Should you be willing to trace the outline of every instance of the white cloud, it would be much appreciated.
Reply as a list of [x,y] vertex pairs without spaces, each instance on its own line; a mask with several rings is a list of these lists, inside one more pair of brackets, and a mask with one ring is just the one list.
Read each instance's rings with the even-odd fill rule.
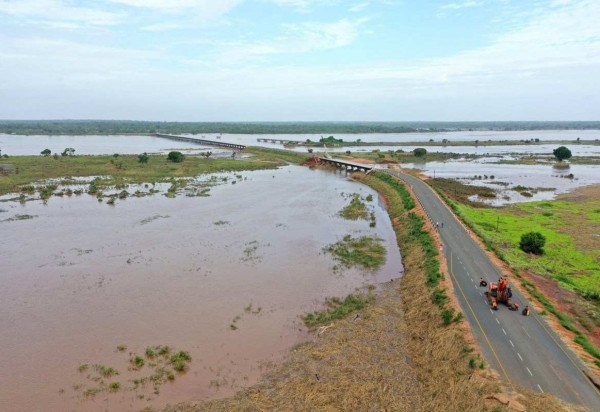
[[180,14],[189,12],[193,12],[196,16],[206,20],[216,19],[226,14],[240,4],[244,0],[107,0],[110,2],[136,8],[142,8],[167,13]]
[[270,55],[307,53],[328,50],[348,46],[354,42],[359,35],[361,27],[370,19],[360,18],[358,19],[342,19],[329,23],[308,22],[293,24],[283,24],[284,34],[276,38],[266,41],[244,42],[222,43],[218,61],[222,63],[238,63],[245,60],[259,58]]
[[350,12],[358,12],[362,11],[370,6],[372,4],[368,1],[364,1],[366,2],[357,3],[351,6],[349,9]]
[[458,3],[449,3],[441,6],[441,9],[459,10],[460,9],[476,7],[483,5],[483,1],[469,0],[468,0]]
[[144,31],[155,32],[164,32],[168,31],[181,29],[185,27],[184,25],[177,23],[170,22],[166,22],[164,23],[160,23],[143,26],[140,29]]
[[106,11],[94,8],[70,6],[66,1],[60,0],[20,0],[16,1],[8,0],[0,0],[0,13],[21,17],[34,18],[64,22],[78,22],[91,25],[105,26],[117,24],[123,20],[125,16],[120,13]]
[[306,13],[311,12],[314,6],[320,6],[338,3],[338,0],[263,0],[277,5],[283,7],[289,7],[300,13]]

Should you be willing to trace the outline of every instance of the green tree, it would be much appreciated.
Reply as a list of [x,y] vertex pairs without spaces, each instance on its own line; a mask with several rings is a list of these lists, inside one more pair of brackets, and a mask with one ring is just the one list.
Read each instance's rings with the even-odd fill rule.
[[138,155],[138,162],[141,163],[145,164],[148,163],[149,159],[149,157],[145,151],[143,154]]
[[73,148],[65,148],[63,152],[60,154],[63,156],[73,156],[75,152],[75,149]]
[[566,159],[568,159],[572,157],[572,153],[571,152],[568,148],[564,146],[561,146],[553,150],[553,153],[556,159],[560,162],[561,162]]
[[183,161],[184,160],[184,156],[181,152],[177,151],[170,151],[167,156],[167,160],[168,160],[172,162],[179,163]]
[[532,253],[538,255],[544,254],[543,246],[545,245],[546,239],[541,233],[537,232],[529,232],[522,235],[519,245],[522,251],[526,253]]
[[426,155],[427,154],[427,150],[424,148],[415,148],[413,151],[414,156],[418,157],[422,157]]
[[44,149],[41,153],[41,155],[46,156],[50,156],[51,152],[51,150],[46,148],[47,149]]

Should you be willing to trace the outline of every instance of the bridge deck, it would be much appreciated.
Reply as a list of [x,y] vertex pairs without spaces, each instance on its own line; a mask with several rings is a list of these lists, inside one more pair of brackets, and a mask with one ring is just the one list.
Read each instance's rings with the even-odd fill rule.
[[183,141],[204,145],[215,146],[229,148],[239,150],[244,150],[247,146],[237,144],[224,142],[220,141],[214,141],[194,138],[186,136],[182,136],[166,134],[158,134],[158,133],[153,136],[174,140]]
[[373,169],[372,166],[345,160],[344,159],[340,159],[324,157],[319,157],[320,161],[332,164],[335,166],[349,167],[352,169],[368,171]]

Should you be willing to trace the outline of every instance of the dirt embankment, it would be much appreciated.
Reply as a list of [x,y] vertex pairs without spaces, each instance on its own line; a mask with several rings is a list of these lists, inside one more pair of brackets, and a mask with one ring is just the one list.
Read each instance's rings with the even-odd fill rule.
[[315,334],[314,340],[292,349],[288,359],[265,376],[261,383],[240,392],[233,398],[167,407],[164,412],[219,411],[241,410],[248,411],[271,410],[330,410],[456,411],[509,410],[505,403],[509,401],[516,408],[523,407],[530,411],[552,411],[575,410],[550,395],[520,391],[525,395],[501,396],[502,384],[488,368],[473,367],[469,360],[480,361],[461,322],[444,327],[438,306],[431,301],[431,291],[426,285],[425,254],[420,244],[411,236],[400,196],[390,187],[374,177],[361,175],[360,180],[378,190],[385,199],[404,259],[405,270],[403,278],[383,285],[375,302],[360,312],[321,328]]

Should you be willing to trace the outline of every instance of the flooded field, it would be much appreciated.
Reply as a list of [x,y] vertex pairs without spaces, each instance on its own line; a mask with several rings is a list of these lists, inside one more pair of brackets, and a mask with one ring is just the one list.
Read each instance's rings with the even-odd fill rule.
[[[553,151],[558,146],[555,144],[540,144],[538,145],[516,145],[480,146],[427,146],[425,147],[428,152],[450,153],[459,153],[465,155],[494,156],[504,158],[508,156],[514,157],[529,156],[530,154],[539,155],[547,155],[551,156]],[[333,153],[343,153],[349,150],[354,153],[369,152],[375,150],[379,150],[385,152],[391,150],[393,151],[402,150],[406,152],[411,152],[419,146],[350,146],[346,147],[326,148],[327,151]],[[600,156],[600,145],[573,144],[568,146],[574,156]],[[293,150],[300,152],[306,152],[306,147],[297,147]],[[316,151],[324,150],[321,148],[315,148]]]
[[[66,147],[75,148],[75,155],[88,155],[111,154],[117,153],[122,154],[138,154],[143,152],[154,153],[164,153],[172,149],[177,150],[191,149],[196,150],[206,147],[184,142],[149,136],[118,135],[100,136],[96,135],[74,136],[50,136],[44,135],[34,136],[4,135],[0,134],[0,147],[2,154],[15,155],[39,155],[41,151],[47,148],[53,153],[61,153]],[[216,148],[209,149],[214,151]]]
[[557,194],[565,193],[580,187],[600,183],[600,165],[572,165],[567,169],[557,169],[551,165],[518,165],[489,163],[489,159],[480,159],[473,161],[462,160],[454,161],[403,164],[403,166],[423,170],[424,174],[431,177],[459,179],[463,183],[490,187],[498,191],[498,196],[494,199],[478,199],[486,203],[497,206],[517,202],[524,202],[536,200],[547,200],[555,198]]
[[[51,197],[46,205],[40,201],[0,202],[0,282],[0,330],[0,411],[128,411],[170,403],[224,396],[256,381],[268,363],[282,358],[291,346],[309,337],[299,315],[319,308],[326,296],[344,296],[358,288],[399,277],[402,266],[389,218],[372,190],[332,173],[291,166],[275,170],[245,173],[211,189],[209,197],[178,196],[170,199],[160,194],[117,201],[113,207],[91,196]],[[354,236],[368,234],[382,237],[388,251],[386,264],[378,271],[334,270],[335,262],[322,248],[349,234]],[[135,354],[144,355],[146,346],[168,345],[175,350],[190,351],[189,371],[175,374],[157,389],[150,384],[135,385],[133,378],[151,375],[153,358],[146,357],[146,366],[135,365]],[[366,221],[347,221],[338,216],[351,193],[375,196],[369,206],[376,216],[375,229]],[[120,373],[104,380],[119,383],[107,391],[85,395],[101,379],[93,377],[93,370],[105,373],[110,366]]]

